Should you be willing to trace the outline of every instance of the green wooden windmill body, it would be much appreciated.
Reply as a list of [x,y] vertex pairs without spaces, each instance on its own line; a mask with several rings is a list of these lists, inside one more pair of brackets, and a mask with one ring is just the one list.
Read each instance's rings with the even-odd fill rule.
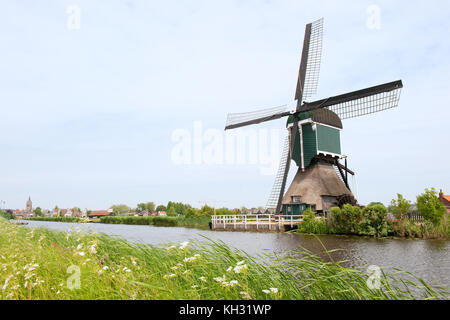
[[[321,154],[326,155],[342,156],[340,138],[342,127],[342,123],[337,115],[328,110],[324,111],[322,110],[319,112],[309,112],[301,113],[299,117],[299,125],[301,125],[302,141],[300,132],[297,133],[294,144],[292,158],[295,161],[299,168],[305,168],[309,167],[312,161],[316,156]],[[293,123],[294,116],[290,116],[287,123],[288,126]],[[302,154],[301,149],[302,143],[303,141],[303,164],[302,161]]]

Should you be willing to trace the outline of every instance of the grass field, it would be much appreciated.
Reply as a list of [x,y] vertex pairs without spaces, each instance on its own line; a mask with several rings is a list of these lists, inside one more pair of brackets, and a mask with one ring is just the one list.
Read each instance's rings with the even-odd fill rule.
[[403,274],[402,278],[392,275],[381,275],[379,289],[370,289],[366,282],[367,274],[360,270],[345,268],[336,263],[327,263],[303,251],[303,259],[291,257],[270,257],[273,264],[262,263],[256,258],[217,242],[172,244],[162,247],[131,243],[117,238],[99,234],[86,234],[76,231],[66,233],[42,229],[32,229],[13,225],[0,218],[0,299],[195,299],[223,299],[227,300],[242,299],[349,299],[353,300],[380,299],[449,299],[448,289],[432,287],[417,279],[411,281],[412,275]]

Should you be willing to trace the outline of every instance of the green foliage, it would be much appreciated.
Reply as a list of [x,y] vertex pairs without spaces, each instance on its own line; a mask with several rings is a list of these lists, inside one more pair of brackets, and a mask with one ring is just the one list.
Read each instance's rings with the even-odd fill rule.
[[198,211],[197,215],[200,216],[210,216],[214,215],[214,208],[207,205],[205,205]]
[[185,213],[184,216],[188,218],[191,218],[196,216],[196,210],[190,207],[188,208],[187,208]]
[[446,210],[444,205],[439,201],[436,190],[433,188],[431,189],[426,189],[424,193],[418,196],[417,197],[417,202],[418,210],[421,216],[426,220],[432,222],[436,226],[440,224],[442,220]]
[[171,217],[175,217],[177,214],[174,207],[172,207],[174,206],[170,207],[167,213],[167,216]]
[[315,212],[310,209],[308,209],[302,214],[304,215],[304,219],[302,223],[298,226],[298,231],[299,233],[308,234],[329,234],[332,232],[331,228],[327,223],[327,221],[323,218],[316,218]]
[[209,217],[191,217],[181,216],[175,217],[165,216],[151,216],[145,217],[137,216],[106,216],[100,218],[100,223],[111,224],[143,225],[166,226],[194,227],[199,227],[204,228],[208,227],[208,223],[211,221]]
[[225,208],[219,208],[221,209],[217,209],[215,214],[218,215],[232,215],[235,213],[232,213],[229,209]]
[[0,218],[4,218],[8,220],[13,219],[13,215],[10,213],[6,211],[1,210],[0,213]]
[[120,204],[116,205],[113,205],[109,208],[113,210],[113,214],[117,216],[118,215],[130,212],[131,210],[132,209],[128,206],[124,204]]
[[383,205],[385,205],[383,203],[379,202],[371,202],[368,206]]
[[387,215],[387,208],[383,205],[377,204],[379,205],[369,206],[364,208],[361,212],[361,217],[358,224],[357,229],[359,235],[379,237],[386,237],[393,230],[390,228],[386,219]]
[[185,214],[188,208],[190,208],[190,206],[182,203],[180,202],[173,202],[169,201],[167,207],[167,211],[170,211],[171,208],[174,208],[176,214],[183,215]]
[[51,217],[36,217],[26,218],[26,220],[44,221],[55,222],[65,222],[70,223],[77,222],[81,221],[81,219],[77,217],[72,217],[58,216],[55,216]]
[[411,207],[411,202],[405,199],[401,194],[397,194],[397,200],[393,199],[389,208],[397,219],[401,220],[405,219]]
[[331,209],[332,227],[335,232],[339,234],[357,234],[357,227],[358,223],[361,218],[361,210],[359,207],[355,207],[348,204],[341,209],[337,207]]
[[316,217],[314,212],[309,208],[303,213],[304,217],[304,222],[310,222],[315,221]]
[[365,207],[362,211],[360,208],[349,205],[345,205],[342,209],[336,207],[331,209],[331,220],[332,232],[338,234],[344,234],[379,237],[386,236],[393,231],[389,226],[386,220],[387,210],[385,206],[381,204],[377,204],[377,205]]
[[155,204],[152,202],[149,202],[145,203],[141,203],[137,204],[137,212],[141,213],[142,212],[146,210],[147,210],[151,213],[155,211]]
[[163,211],[167,211],[167,210],[166,206],[162,205],[158,205],[156,208],[156,211],[159,212]]
[[42,211],[40,207],[36,207],[38,208],[34,208],[36,209],[33,211],[36,217],[42,217],[43,215]]
[[241,210],[241,214],[243,215],[247,215],[248,213],[248,209],[246,207],[242,207]]

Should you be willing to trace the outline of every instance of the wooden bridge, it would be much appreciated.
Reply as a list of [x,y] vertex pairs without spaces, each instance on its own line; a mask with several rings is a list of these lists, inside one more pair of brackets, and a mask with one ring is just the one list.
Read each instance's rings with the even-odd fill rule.
[[229,231],[242,231],[265,232],[282,232],[296,229],[299,223],[303,222],[303,216],[301,215],[282,216],[274,215],[224,215],[222,216],[216,215],[212,217],[212,230]]

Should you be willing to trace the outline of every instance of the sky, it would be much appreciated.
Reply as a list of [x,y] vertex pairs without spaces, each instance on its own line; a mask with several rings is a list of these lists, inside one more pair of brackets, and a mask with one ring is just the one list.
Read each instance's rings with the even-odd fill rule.
[[[205,203],[219,207],[265,206],[277,171],[268,173],[259,149],[253,150],[254,143],[226,150],[227,137],[224,131],[227,114],[252,111],[291,103],[294,98],[305,25],[322,17],[325,21],[323,53],[318,94],[311,101],[400,79],[404,85],[399,108],[361,118],[345,120],[341,146],[349,161],[349,167],[357,173],[353,187],[361,204],[377,201],[387,204],[399,193],[412,200],[426,188],[434,187],[450,194],[450,147],[450,94],[448,80],[450,72],[450,3],[446,1],[199,1],[76,0],[64,1],[1,0],[0,5],[0,200],[6,201],[6,208],[23,208],[30,195],[34,205],[42,208],[71,207],[105,209],[114,204],[123,203],[133,207],[140,202],[152,201],[158,204],[179,200],[197,207]],[[285,132],[285,119],[235,131],[236,135],[255,134],[259,148],[269,147],[272,160],[278,158]],[[234,152],[257,152],[256,161],[225,161]],[[185,153],[182,161],[174,155],[181,145]],[[276,143],[264,143],[265,135],[270,136]]]

